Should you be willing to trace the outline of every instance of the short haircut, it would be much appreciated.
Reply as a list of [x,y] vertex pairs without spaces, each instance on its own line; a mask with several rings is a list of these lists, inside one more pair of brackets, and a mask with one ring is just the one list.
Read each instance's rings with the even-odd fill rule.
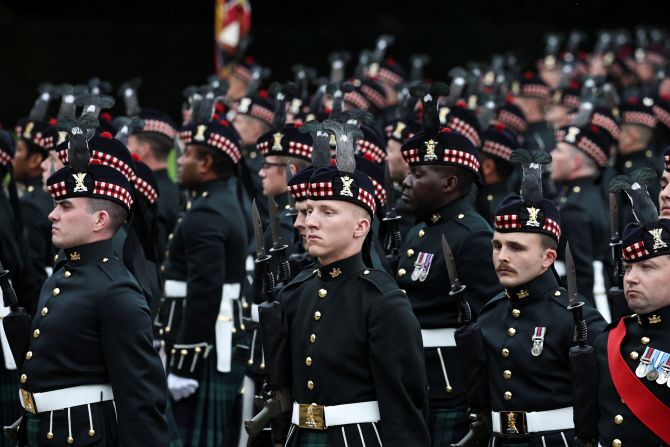
[[226,180],[232,177],[235,172],[235,166],[231,158],[221,150],[209,146],[199,145],[194,145],[197,153],[196,157],[201,160],[207,156],[211,157],[213,161],[212,166],[212,171],[218,179]]
[[296,166],[296,171],[299,171],[304,168],[312,164],[308,161],[300,158],[288,156],[277,156],[278,163],[282,163],[286,164],[290,163]]
[[653,137],[654,133],[652,129],[642,126],[635,124],[623,124],[621,128],[627,128],[633,131],[636,141],[646,146],[650,143]]
[[41,155],[42,161],[48,157],[48,150],[38,145],[32,141],[25,138],[20,138],[26,146],[28,155],[29,157],[33,154],[37,154]]
[[173,148],[173,141],[166,136],[153,132],[140,132],[133,135],[139,142],[148,144],[154,156],[157,160],[162,162],[166,161]]
[[458,180],[457,185],[457,192],[462,196],[468,195],[470,192],[475,178],[475,174],[467,169],[455,166],[433,165],[429,165],[429,167],[434,168],[444,176],[456,176]]
[[506,179],[510,177],[515,168],[514,164],[499,157],[491,156],[487,154],[482,152],[480,155],[481,161],[488,159],[493,161],[495,167],[496,173],[500,178]]
[[107,199],[95,198],[89,198],[86,209],[89,214],[101,211],[106,211],[110,218],[110,228],[114,234],[118,231],[125,222],[128,216],[128,212],[120,205]]
[[552,237],[548,235],[544,234],[538,234],[540,238],[540,243],[543,250],[548,249],[557,250],[558,244],[558,242]]

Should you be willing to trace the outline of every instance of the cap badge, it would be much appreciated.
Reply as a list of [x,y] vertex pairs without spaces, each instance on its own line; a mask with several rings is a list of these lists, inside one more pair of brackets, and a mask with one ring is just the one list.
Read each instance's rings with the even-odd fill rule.
[[341,269],[339,267],[337,268],[334,267],[329,273],[329,274],[331,278],[335,278],[341,275],[342,273]]
[[667,244],[661,239],[662,233],[662,229],[661,228],[657,229],[653,229],[648,232],[652,235],[654,244],[652,248],[653,250],[657,250],[661,248],[667,248]]
[[448,107],[441,107],[439,111],[439,120],[441,124],[446,124],[447,120],[447,115],[449,114],[450,110],[450,108]]
[[74,179],[76,183],[73,192],[87,192],[88,190],[86,186],[85,187],[84,182],[86,175],[86,173],[75,173],[77,174],[72,174]]
[[576,139],[577,136],[580,132],[579,128],[575,127],[570,127],[568,130],[567,136],[565,138],[567,142],[571,143],[575,143]]
[[252,102],[250,98],[245,97],[241,99],[239,106],[237,111],[240,113],[247,113]]
[[533,207],[528,207],[526,208],[529,214],[529,217],[526,223],[527,226],[540,227],[540,224],[538,220],[537,220],[540,209]]
[[393,137],[398,139],[402,139],[402,133],[405,128],[406,128],[406,124],[401,122],[398,122],[393,132]]
[[649,324],[657,324],[661,322],[662,320],[661,316],[655,314],[650,317],[648,317]]
[[273,143],[272,150],[275,151],[281,151],[282,149],[281,141],[283,137],[283,135],[281,132],[277,132],[273,134]]
[[71,261],[79,261],[81,258],[81,256],[79,252],[73,252],[69,254],[70,260]]
[[523,299],[529,296],[529,292],[527,290],[523,289],[517,292],[517,298],[519,299]]
[[207,126],[202,124],[197,127],[196,134],[194,137],[194,140],[199,141],[204,141],[205,137],[204,135],[207,129]]
[[351,190],[351,187],[354,179],[347,176],[342,176],[344,177],[340,177],[340,178],[342,182],[342,190],[340,191],[340,195],[342,196],[346,196],[353,197],[353,194]]
[[426,148],[426,152],[424,156],[424,161],[433,161],[438,159],[437,155],[435,153],[437,142],[432,139],[425,142]]
[[26,138],[31,138],[32,136],[32,132],[34,125],[34,123],[32,122],[27,123],[27,124],[23,133],[23,137]]

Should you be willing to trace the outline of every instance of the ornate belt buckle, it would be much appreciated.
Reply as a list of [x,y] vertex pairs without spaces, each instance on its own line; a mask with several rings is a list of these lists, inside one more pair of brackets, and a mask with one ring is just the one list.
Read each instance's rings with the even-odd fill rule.
[[310,404],[299,404],[299,422],[298,426],[305,429],[322,430],[326,430],[324,405]]
[[33,394],[21,388],[20,391],[21,397],[24,409],[30,413],[37,414],[37,410],[34,399]]
[[528,434],[526,415],[526,411],[502,411],[500,414],[500,420],[501,434],[506,435],[524,435]]

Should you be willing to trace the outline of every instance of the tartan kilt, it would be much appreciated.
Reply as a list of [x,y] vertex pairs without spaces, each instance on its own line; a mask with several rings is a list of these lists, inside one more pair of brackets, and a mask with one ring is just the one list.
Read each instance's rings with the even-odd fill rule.
[[493,436],[488,446],[501,447],[564,447],[566,446],[571,447],[575,445],[574,440],[575,433],[573,429],[560,431],[543,432],[522,438],[512,439]]
[[[181,440],[180,433],[178,428],[172,411],[170,399],[168,399],[165,414],[169,431],[169,436],[170,442],[168,447],[183,447],[183,444]],[[169,395],[169,390],[166,394]]]
[[216,351],[212,350],[206,361],[198,389],[193,396],[174,402],[170,395],[170,403],[172,407],[184,447],[217,447],[223,445],[226,439],[227,431],[231,429],[238,430],[238,427],[231,427],[231,421],[239,421],[239,416],[234,413],[241,410],[234,404],[238,402],[246,366],[233,362],[229,373],[219,373],[216,368]]
[[470,424],[468,411],[466,406],[461,406],[450,409],[435,409],[431,408],[429,412],[428,427],[431,434],[431,447],[449,447],[453,443],[457,443],[468,433]]
[[[0,367],[0,421],[3,426],[12,424],[23,414],[23,410],[19,401],[19,386],[17,370],[6,370],[3,363]],[[0,435],[0,447],[14,447],[5,434]],[[0,353],[0,358],[3,356]]]
[[301,430],[297,433],[300,436],[296,447],[330,447],[329,436],[327,431]]

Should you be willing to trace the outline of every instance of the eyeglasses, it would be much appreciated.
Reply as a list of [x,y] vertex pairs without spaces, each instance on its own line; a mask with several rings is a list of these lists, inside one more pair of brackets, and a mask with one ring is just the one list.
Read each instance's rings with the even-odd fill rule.
[[277,163],[267,162],[263,162],[262,167],[263,170],[267,170],[271,168],[272,167],[286,167],[286,164],[284,163]]

